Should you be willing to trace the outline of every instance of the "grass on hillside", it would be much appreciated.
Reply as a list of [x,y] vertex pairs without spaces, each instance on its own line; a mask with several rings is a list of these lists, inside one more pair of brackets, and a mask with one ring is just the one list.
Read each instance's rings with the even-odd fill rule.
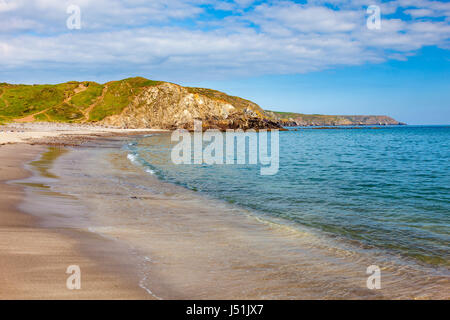
[[[34,119],[38,121],[77,122],[88,120],[93,122],[103,120],[106,116],[119,115],[128,106],[134,97],[140,93],[143,88],[158,85],[164,82],[150,80],[140,77],[135,77],[107,83],[103,85],[93,82],[78,82],[74,81],[55,85],[15,85],[0,83],[0,122],[7,122],[33,115]],[[200,88],[185,88],[191,93],[226,102],[241,110],[245,108],[251,109],[264,116],[264,111],[258,106],[252,102],[239,97],[231,96],[216,90]],[[87,89],[75,94],[75,90],[83,84]],[[94,107],[89,111],[89,119],[85,119],[84,113],[90,106]]]
[[231,104],[239,110],[250,107],[254,110],[262,116],[264,112],[260,107],[254,103],[248,100],[235,96],[231,96],[219,91],[211,89],[192,87],[186,87],[189,93],[203,95],[209,98],[223,101]]
[[79,84],[71,82],[57,85],[9,85],[2,88],[4,91],[2,98],[7,101],[7,106],[4,100],[0,107],[0,115],[8,119],[19,118],[27,116],[57,105],[62,103]]
[[111,82],[106,84],[108,87],[107,91],[102,101],[91,111],[89,120],[94,121],[99,121],[103,119],[107,116],[116,115],[120,114],[127,105],[131,102],[131,98],[140,92],[144,87],[153,86],[160,84],[160,81],[154,81],[139,77],[134,78],[130,78],[118,81]]
[[[77,108],[72,105],[67,103],[62,104],[54,107],[45,113],[45,114],[49,116],[52,121],[63,122],[75,122],[84,118],[84,116],[82,112]],[[38,117],[40,116],[39,114]],[[44,116],[46,115],[41,115]]]
[[87,108],[94,103],[99,96],[101,96],[103,88],[103,85],[98,84],[93,82],[89,82],[85,84],[88,88],[86,90],[74,95],[71,99],[70,102],[72,105],[83,110]]
[[[71,122],[81,121],[84,117],[82,111],[86,109],[97,101],[102,94],[104,85],[93,82],[81,82],[72,81],[66,83],[54,85],[12,85],[4,83],[0,83],[0,122],[7,122],[11,121],[35,114],[34,119],[40,121],[48,121]],[[129,103],[132,97],[138,93],[144,87],[152,86],[160,84],[161,82],[138,77],[107,83],[108,89],[103,99],[94,108],[90,114],[90,121],[99,121],[110,115],[120,114]],[[86,90],[76,93],[75,90],[81,84],[87,86]],[[44,113],[36,114],[47,109]]]
[[[6,108],[6,105],[3,98],[0,98],[0,110],[2,110],[5,106]],[[4,91],[4,89],[0,88],[0,97]]]
[[330,115],[314,114],[303,114],[299,113],[287,112],[276,111],[266,110],[266,112],[271,112],[275,114],[277,116],[282,119],[287,119],[291,118],[295,119],[300,117],[306,120],[314,121],[323,121],[327,120],[329,121],[336,120],[339,118],[345,117],[343,116]]

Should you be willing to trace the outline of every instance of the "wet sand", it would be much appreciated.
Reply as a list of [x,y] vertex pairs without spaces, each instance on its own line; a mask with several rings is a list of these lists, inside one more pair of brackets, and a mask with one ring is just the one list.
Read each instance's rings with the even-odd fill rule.
[[[0,159],[3,163],[0,175],[2,196],[0,214],[0,299],[297,299],[448,299],[448,275],[424,269],[410,262],[399,261],[382,253],[337,242],[306,230],[263,218],[216,200],[207,198],[184,188],[163,182],[133,163],[121,147],[127,139],[106,139],[74,148],[20,145],[0,146]],[[374,263],[382,268],[382,290],[369,290],[366,286],[366,268]],[[66,286],[68,265],[79,265],[82,273],[82,290],[68,290]],[[22,168],[27,163],[28,172]]]
[[[448,298],[448,275],[416,265],[413,261],[404,261],[377,251],[334,240],[298,227],[267,219],[220,201],[208,198],[181,187],[163,182],[132,162],[122,147],[126,140],[99,142],[84,147],[68,148],[46,167],[44,159],[56,151],[49,148],[34,169],[41,177],[26,180],[28,193],[20,208],[42,219],[42,225],[47,228],[82,229],[109,240],[127,249],[128,259],[121,257],[120,261],[135,259],[128,270],[138,278],[137,282],[152,298],[173,299],[413,299]],[[382,290],[368,290],[366,268],[371,265],[379,265],[382,271]],[[47,192],[40,184],[50,187]]]
[[[0,299],[146,299],[151,297],[137,285],[136,277],[133,271],[132,259],[128,260],[123,258],[128,256],[127,250],[110,241],[81,230],[73,229],[59,229],[43,227],[39,218],[23,213],[17,209],[18,204],[22,201],[25,195],[23,188],[16,184],[7,183],[7,181],[25,178],[31,174],[23,168],[23,164],[32,160],[47,149],[42,146],[32,146],[24,144],[0,146],[0,160],[2,164],[0,171],[0,191],[2,195],[0,202]],[[81,269],[81,277],[82,281],[81,290],[67,290],[66,282],[69,275],[65,273],[68,265],[79,265]]]

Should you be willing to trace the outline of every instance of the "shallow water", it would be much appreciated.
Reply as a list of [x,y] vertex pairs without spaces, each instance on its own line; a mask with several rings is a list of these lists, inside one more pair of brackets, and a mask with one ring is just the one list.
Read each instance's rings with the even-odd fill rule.
[[160,178],[235,204],[262,214],[280,218],[339,237],[358,242],[363,245],[384,249],[391,252],[414,258],[424,263],[450,266],[450,127],[401,127],[352,129],[321,130],[307,129],[280,133],[280,168],[278,174],[271,176],[260,175],[259,166],[227,165],[173,165],[170,159],[171,142],[168,135],[149,136],[129,146],[130,154],[136,162],[144,166],[150,172],[155,172]]
[[[289,199],[294,197],[282,182],[292,178],[283,169],[284,159],[280,165],[279,180],[269,177],[275,184],[271,187],[258,185],[259,176],[244,180],[241,173],[249,174],[257,168],[242,168],[235,166],[184,168],[161,164],[167,150],[168,136],[163,134],[130,141],[107,142],[95,147],[77,148],[60,156],[51,168],[46,169],[54,178],[34,177],[30,183],[44,183],[52,190],[43,192],[30,184],[27,189],[34,194],[31,202],[22,206],[29,211],[65,227],[82,228],[127,245],[138,261],[140,286],[157,298],[241,299],[298,299],[449,298],[449,270],[445,264],[425,262],[396,248],[392,249],[382,245],[367,244],[359,238],[312,225],[312,213],[327,206],[314,201],[308,205],[306,199],[312,199],[313,193],[303,196],[303,204],[289,204],[273,199],[278,186]],[[276,207],[282,206],[308,213],[310,224],[260,208],[265,206]],[[380,266],[382,274],[382,290],[369,290],[366,285],[367,278],[366,269],[371,265]],[[243,194],[227,202],[220,192],[224,186],[215,186],[232,179],[230,195]],[[280,134],[281,141],[291,135],[323,134],[306,130],[299,132]],[[314,179],[298,176],[296,180],[313,185]],[[197,192],[163,180],[173,181],[201,191]],[[265,202],[254,208],[251,203],[258,203],[258,197],[264,197]],[[226,170],[226,174],[218,172],[216,176],[208,175],[215,170]],[[308,149],[304,145],[299,152],[306,155]],[[361,226],[369,217],[363,212]],[[159,157],[158,163],[150,164],[153,157]],[[320,190],[315,189],[317,198],[321,198]],[[260,190],[267,190],[268,195],[260,195]],[[188,174],[196,179],[183,180]],[[331,184],[321,192],[327,194]],[[355,191],[351,199],[361,194]],[[236,182],[229,176],[243,180]],[[302,184],[296,181],[292,187]],[[360,211],[350,210],[353,215]]]

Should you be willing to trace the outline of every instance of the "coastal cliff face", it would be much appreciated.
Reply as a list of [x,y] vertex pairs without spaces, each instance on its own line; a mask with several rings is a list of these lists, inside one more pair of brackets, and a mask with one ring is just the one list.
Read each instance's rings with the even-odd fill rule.
[[102,124],[129,128],[157,128],[170,129],[183,128],[192,130],[195,118],[203,121],[203,128],[212,128],[224,130],[228,128],[237,129],[243,129],[280,128],[279,124],[264,117],[264,111],[257,105],[250,101],[236,97],[229,96],[217,91],[199,88],[188,88],[170,83],[162,83],[157,85],[143,89],[120,114],[107,117],[101,121]]
[[298,125],[304,126],[311,125],[321,126],[330,125],[349,125],[402,124],[386,116],[340,116],[308,115],[270,111],[265,111],[254,102],[209,89],[184,87],[174,84],[137,77],[100,84],[88,81],[80,82],[73,81],[54,85],[17,85],[0,83],[0,123],[15,122],[31,122],[38,121],[49,122],[94,123],[125,128],[156,128],[167,129],[184,128],[192,131],[194,119],[202,120],[204,129],[213,128],[222,130],[229,129],[267,129]]
[[347,126],[370,125],[404,125],[404,124],[388,116],[364,115],[315,115],[294,113],[280,112],[266,110],[265,115],[270,119],[284,126]]

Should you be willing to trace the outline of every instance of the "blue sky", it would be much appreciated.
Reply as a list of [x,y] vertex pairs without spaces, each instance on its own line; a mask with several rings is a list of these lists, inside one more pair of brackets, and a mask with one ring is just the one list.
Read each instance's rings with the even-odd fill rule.
[[[0,0],[0,81],[16,83],[55,83],[73,80],[90,80],[102,82],[136,76],[169,81],[185,85],[209,87],[252,100],[263,107],[283,111],[329,114],[385,114],[411,124],[450,124],[450,3],[446,1],[412,0],[379,1],[369,0],[256,1],[248,0],[223,1],[211,0],[128,0]],[[369,15],[366,11],[369,5],[377,5],[381,12],[381,29],[368,29],[366,22]],[[67,29],[67,20],[71,14],[66,11],[72,3],[80,8],[81,29]]]
[[182,82],[182,84],[197,86],[209,86],[231,94],[248,98],[267,109],[307,113],[336,114],[370,114],[389,115],[408,124],[450,124],[450,51],[439,49],[435,47],[428,47],[421,50],[414,56],[405,61],[389,61],[384,63],[347,67],[342,67],[311,73],[292,75],[272,75],[253,78],[216,81]]

